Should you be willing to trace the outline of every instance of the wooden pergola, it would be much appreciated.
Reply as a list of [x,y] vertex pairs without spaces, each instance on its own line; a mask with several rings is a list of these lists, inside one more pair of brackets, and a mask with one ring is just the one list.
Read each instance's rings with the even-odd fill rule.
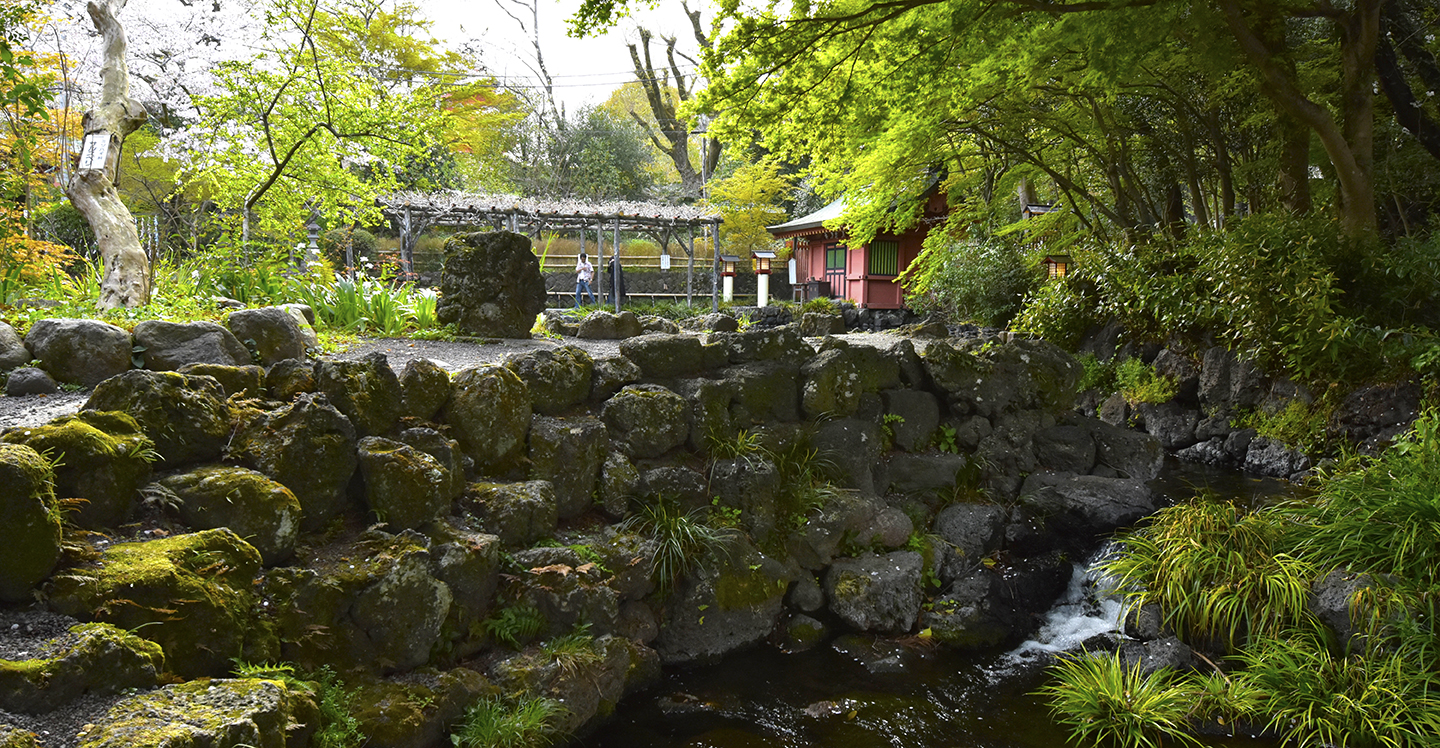
[[[644,233],[654,238],[662,248],[668,247],[672,238],[678,241],[684,232],[685,240],[681,244],[688,256],[686,292],[687,304],[692,303],[695,266],[694,240],[697,229],[711,229],[715,244],[712,261],[712,310],[718,310],[719,245],[718,232],[722,219],[718,214],[695,206],[622,201],[595,202],[567,199],[521,197],[512,195],[450,191],[438,193],[397,192],[376,201],[382,211],[396,226],[400,235],[400,266],[405,278],[413,278],[413,253],[420,234],[434,226],[489,227],[528,235],[538,240],[542,232],[576,232],[583,239],[594,230],[598,245],[597,267],[605,268],[604,237],[607,231],[612,233],[612,258],[619,253],[621,231]],[[620,297],[612,290],[616,311],[620,311]]]

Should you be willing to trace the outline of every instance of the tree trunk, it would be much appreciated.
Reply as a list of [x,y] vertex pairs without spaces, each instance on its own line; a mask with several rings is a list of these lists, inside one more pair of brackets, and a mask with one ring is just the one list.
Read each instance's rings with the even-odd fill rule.
[[104,273],[97,305],[101,310],[122,307],[138,307],[148,302],[150,294],[149,261],[141,245],[133,217],[121,200],[115,185],[120,152],[124,139],[146,121],[147,115],[141,104],[129,96],[125,32],[115,15],[125,7],[126,0],[92,0],[87,7],[91,19],[104,40],[101,100],[99,106],[85,113],[83,123],[86,140],[95,138],[109,146],[103,164],[85,164],[91,167],[79,169],[66,190],[71,202],[85,217],[96,235],[98,248],[104,264]]

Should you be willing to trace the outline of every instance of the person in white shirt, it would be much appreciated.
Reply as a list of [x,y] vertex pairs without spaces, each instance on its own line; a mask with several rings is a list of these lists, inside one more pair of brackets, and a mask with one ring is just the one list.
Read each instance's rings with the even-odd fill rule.
[[590,287],[594,277],[594,266],[588,262],[586,253],[582,252],[577,259],[576,271],[577,275],[577,285],[575,295],[575,308],[579,307],[581,303],[581,295],[582,291],[588,296],[591,304],[596,303],[596,299]]

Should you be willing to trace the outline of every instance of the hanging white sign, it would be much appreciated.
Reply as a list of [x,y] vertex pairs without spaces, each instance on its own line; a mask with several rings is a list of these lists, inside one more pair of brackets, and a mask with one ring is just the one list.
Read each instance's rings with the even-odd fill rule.
[[671,269],[671,256],[668,254],[660,254],[660,270],[667,271]]
[[96,169],[105,169],[110,141],[110,134],[106,132],[98,132],[85,135],[83,143],[79,166],[79,170]]
[[793,286],[797,281],[797,267],[796,260],[792,257],[787,261],[788,269],[788,277],[789,283]]

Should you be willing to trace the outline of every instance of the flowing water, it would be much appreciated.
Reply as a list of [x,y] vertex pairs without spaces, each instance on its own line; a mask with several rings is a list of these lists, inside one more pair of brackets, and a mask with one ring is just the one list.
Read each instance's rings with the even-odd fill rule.
[[[1086,565],[1078,565],[1066,594],[1052,609],[1034,638],[1009,651],[957,652],[926,646],[917,640],[890,642],[844,636],[805,653],[786,654],[766,644],[728,657],[718,664],[667,673],[660,686],[620,703],[613,721],[579,744],[585,748],[936,748],[1058,748],[1067,744],[1065,730],[1055,723],[1044,700],[1030,694],[1045,683],[1045,668],[1058,652],[1073,651],[1119,632],[1121,609],[1117,601],[1098,596],[1095,580]],[[1201,485],[1245,503],[1261,503],[1289,490],[1285,483],[1171,461],[1153,487],[1172,500],[1185,498]],[[1274,741],[1243,738],[1208,739],[1204,744],[1217,748],[1276,748]]]

